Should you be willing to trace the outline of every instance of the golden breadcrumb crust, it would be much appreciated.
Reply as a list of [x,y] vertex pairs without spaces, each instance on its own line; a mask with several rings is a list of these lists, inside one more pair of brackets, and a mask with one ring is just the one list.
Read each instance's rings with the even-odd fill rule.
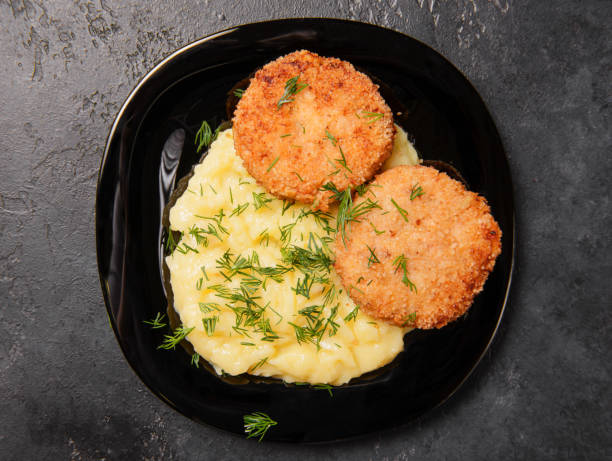
[[[274,196],[313,204],[320,209],[327,210],[331,193],[319,191],[322,185],[331,180],[341,190],[360,184],[370,179],[391,154],[395,130],[391,111],[379,93],[378,88],[366,75],[355,70],[352,64],[335,58],[326,58],[302,49],[267,64],[256,73],[238,104],[233,119],[233,126],[236,151],[250,174]],[[286,81],[299,76],[298,84],[308,84],[305,88],[289,98],[294,100],[278,107],[278,103],[285,91]],[[329,140],[328,132],[337,142]],[[346,161],[344,166],[340,149]]]
[[[371,211],[358,223],[352,223],[345,246],[339,236],[335,242],[336,254],[335,267],[351,297],[365,311],[376,318],[399,325],[413,326],[424,329],[439,328],[456,319],[468,310],[476,294],[480,292],[501,251],[501,232],[484,198],[465,189],[464,185],[433,168],[421,166],[398,166],[378,175],[364,197],[356,199],[355,203],[359,203],[368,197],[378,202],[382,208]],[[407,279],[415,285],[413,290],[403,282],[403,269],[398,267],[396,258],[401,255],[406,256]],[[411,200],[411,192],[420,186],[424,194]],[[391,200],[407,212],[406,221]],[[367,246],[371,248],[379,262],[375,262]]]

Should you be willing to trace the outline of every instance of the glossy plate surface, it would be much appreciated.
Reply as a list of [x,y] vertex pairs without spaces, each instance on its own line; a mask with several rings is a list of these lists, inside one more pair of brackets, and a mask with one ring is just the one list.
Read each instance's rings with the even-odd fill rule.
[[[191,419],[243,434],[243,414],[263,410],[279,423],[268,432],[266,440],[303,441],[325,441],[352,437],[406,423],[446,400],[467,378],[486,350],[501,320],[511,279],[514,248],[514,219],[512,186],[508,165],[497,130],[480,96],[460,72],[433,49],[403,34],[369,25],[339,20],[301,19],[257,23],[229,29],[186,46],[155,67],[132,92],[119,113],[111,130],[100,170],[96,206],[96,236],[99,272],[109,318],[125,357],[143,382],[162,400]],[[165,331],[153,330],[142,322],[166,310],[161,263],[162,212],[176,183],[199,159],[193,146],[195,133],[204,118],[216,124],[227,119],[225,105],[230,88],[265,63],[300,48],[347,60],[385,85],[380,88],[395,112],[403,112],[396,120],[409,133],[420,156],[426,160],[440,160],[453,164],[472,189],[486,197],[502,230],[502,253],[484,288],[467,315],[441,330],[412,332],[405,337],[405,349],[385,372],[335,389],[331,398],[326,391],[247,381],[243,384],[231,384],[201,368],[191,367],[189,355],[180,347],[173,351],[157,350]]]

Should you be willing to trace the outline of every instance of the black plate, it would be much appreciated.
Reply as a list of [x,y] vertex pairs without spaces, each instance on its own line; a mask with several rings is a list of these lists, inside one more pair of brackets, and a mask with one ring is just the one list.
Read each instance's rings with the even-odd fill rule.
[[[302,441],[326,441],[351,437],[406,423],[443,402],[463,383],[479,361],[493,337],[502,316],[511,279],[514,243],[514,212],[510,172],[497,130],[480,96],[463,75],[444,58],[424,44],[402,34],[374,26],[340,20],[298,19],[251,24],[229,29],[186,46],[160,63],[138,84],[121,109],[110,132],[99,175],[96,206],[96,236],[99,271],[109,318],[125,357],[143,382],[162,400],[191,419],[243,434],[243,414],[261,410],[279,422],[266,436],[267,440]],[[358,380],[335,390],[332,398],[324,391],[273,384],[230,384],[205,370],[191,367],[189,355],[179,347],[174,352],[156,349],[164,332],[152,330],[142,322],[167,309],[161,274],[161,214],[177,179],[188,173],[198,158],[193,147],[194,134],[203,119],[223,121],[228,90],[263,64],[283,54],[302,48],[347,60],[385,84],[385,96],[405,113],[398,119],[411,136],[422,159],[450,162],[466,180],[470,188],[486,197],[503,232],[503,251],[483,290],[466,316],[440,330],[412,332],[405,337],[405,349],[387,371],[369,380]]]

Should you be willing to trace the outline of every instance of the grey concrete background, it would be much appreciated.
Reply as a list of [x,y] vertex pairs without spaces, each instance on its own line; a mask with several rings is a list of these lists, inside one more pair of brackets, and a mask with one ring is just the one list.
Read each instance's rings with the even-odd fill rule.
[[[612,169],[611,114],[611,35],[612,1],[473,0],[279,1],[0,0],[0,393],[0,460],[269,459],[425,460],[450,459],[612,459],[612,308],[611,215],[610,190]],[[146,390],[122,357],[106,318],[96,270],[93,219],[96,177],[108,128],[125,97],[143,74],[172,50],[202,36],[243,22],[294,16],[343,17],[374,23],[407,33],[437,48],[468,76],[487,102],[505,142],[515,180],[519,239],[518,267],[507,316],[491,350],[470,380],[447,404],[406,428],[346,443],[310,447],[253,442],[194,423],[171,410]]]

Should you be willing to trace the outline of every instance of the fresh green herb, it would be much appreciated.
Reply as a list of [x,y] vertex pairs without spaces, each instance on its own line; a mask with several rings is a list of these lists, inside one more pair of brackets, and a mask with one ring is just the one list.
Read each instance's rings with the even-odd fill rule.
[[219,126],[213,133],[210,126],[207,121],[203,121],[200,128],[196,134],[195,140],[195,144],[197,147],[197,153],[200,153],[201,150],[207,147],[217,138],[220,128]]
[[243,89],[236,89],[233,91],[233,95],[238,98],[241,98],[244,94],[245,90]]
[[352,170],[348,167],[345,155],[344,154],[340,145],[339,144],[337,139],[326,129],[325,132],[326,136],[330,141],[334,147],[338,147],[341,157],[340,159],[335,159],[339,164],[347,170],[352,173]]
[[280,138],[283,138],[288,137],[293,135],[291,133],[287,133],[287,134],[280,135]]
[[424,195],[424,192],[421,186],[417,183],[416,184],[412,186],[410,198],[411,201],[419,197],[420,196]]
[[285,89],[283,94],[276,105],[279,110],[283,104],[289,103],[295,101],[292,97],[296,95],[309,85],[305,83],[299,83],[299,75],[292,78],[288,79],[285,85]]
[[408,279],[407,272],[407,265],[408,259],[402,254],[394,259],[393,263],[396,272],[401,269],[403,274],[402,279],[402,283],[409,287],[410,290],[417,293],[417,289],[413,282]]
[[199,251],[185,243],[183,243],[183,249],[179,244],[176,248],[177,251],[182,254],[186,254],[190,251],[194,252],[195,253],[199,253]]
[[274,199],[270,198],[267,198],[265,192],[259,193],[260,194],[253,192],[252,194],[253,198],[253,202],[255,209],[256,210],[257,210],[263,207],[267,207],[267,203],[271,202]]
[[320,189],[332,192],[333,198],[339,202],[338,211],[336,219],[336,232],[340,232],[344,244],[346,245],[346,239],[347,227],[349,227],[351,222],[359,222],[359,218],[375,208],[381,208],[378,202],[373,201],[369,198],[353,206],[350,187],[343,191],[338,190],[334,183],[328,182]]
[[214,333],[219,316],[217,315],[216,315],[212,317],[203,318],[202,321],[205,331],[208,336],[212,336]]
[[266,171],[269,172],[276,164],[279,161],[280,157],[281,156],[277,156],[275,160],[270,164]]
[[232,189],[231,187],[227,188],[229,189],[230,199],[230,203],[232,204],[234,203]]
[[402,327],[404,327],[410,325],[414,325],[414,324],[416,320],[416,312],[412,312],[412,313],[406,316],[403,323],[402,322]]
[[304,182],[303,178],[296,172],[295,171],[293,172],[301,182]]
[[298,295],[301,295],[308,299],[310,298],[310,290],[315,280],[308,275],[310,274],[305,274],[304,279],[298,278],[296,283],[296,287],[291,289]]
[[379,235],[384,233],[387,232],[383,230],[383,231],[378,230],[372,222],[371,221],[369,222],[374,231],[375,231],[376,235]]
[[384,114],[375,112],[372,112],[362,111],[362,117],[365,118],[370,119],[370,123],[372,123],[382,118]]
[[211,184],[209,184],[210,189],[211,189],[216,196],[217,192]]
[[287,245],[291,240],[291,235],[292,231],[296,224],[295,222],[279,227],[279,229],[281,234],[280,239],[283,244],[283,245]]
[[327,384],[315,384],[317,385],[313,385],[313,388],[317,390],[326,390],[331,398],[332,396],[333,398],[333,394],[332,390],[333,388],[331,385]]
[[183,340],[190,332],[194,330],[194,327],[186,328],[183,325],[174,330],[173,334],[169,335],[165,335],[162,344],[157,348],[166,350],[175,349],[175,346]]
[[232,212],[229,216],[230,217],[235,216],[233,215],[238,216],[244,212],[249,205],[249,203],[248,202],[241,205],[238,205]]
[[287,210],[292,206],[294,205],[294,202],[289,201],[287,200],[283,200],[282,211],[281,215],[284,215]]
[[264,245],[265,243],[266,248],[269,244],[270,236],[268,230],[268,228],[266,228],[258,235],[257,240],[258,240],[260,245]]
[[306,132],[304,125],[302,125],[302,124],[298,122],[299,125],[301,126],[303,134],[307,133]]
[[248,415],[244,415],[243,419],[244,421],[244,428],[247,438],[259,437],[258,441],[261,441],[269,429],[273,426],[277,425],[277,422],[273,420],[266,414],[262,412],[255,412]]
[[165,327],[167,325],[163,321],[166,315],[159,312],[158,311],[155,318],[151,320],[146,320],[142,322],[146,324],[150,325],[152,329],[157,329]]
[[203,282],[203,278],[201,276],[196,283],[196,290],[200,291],[202,287]]
[[266,357],[264,358],[256,363],[256,364],[247,370],[248,373],[251,373],[262,366],[268,361],[268,357]]
[[368,321],[367,323],[377,327],[378,325],[376,322],[372,321]]
[[243,179],[241,178],[239,181],[239,185],[251,184],[251,182]]
[[356,305],[354,309],[348,314],[344,317],[344,321],[347,322],[352,321],[350,320],[355,320],[359,311],[359,306]]
[[192,355],[191,361],[191,365],[196,366],[194,367],[199,368],[199,361],[200,357],[198,353],[196,352],[195,351]]
[[209,278],[207,274],[205,266],[204,265],[200,267],[202,268],[200,268],[203,274],[207,281],[209,281]]
[[203,187],[201,183],[200,184],[200,195],[202,198],[203,194]]
[[367,249],[368,248],[370,255],[368,259],[368,267],[370,267],[372,265],[380,262],[379,258],[377,257],[374,251],[370,246],[366,244]]
[[251,342],[240,342],[241,345],[248,346],[255,346],[255,344]]
[[391,201],[392,203],[396,208],[402,217],[407,223],[408,221],[408,212],[397,204],[393,198],[391,198]]
[[205,314],[209,313],[213,311],[220,311],[221,306],[220,308],[219,304],[211,302],[206,303],[200,302],[199,303],[199,308],[201,312]]
[[[165,248],[168,253],[171,254],[173,253],[177,246],[177,242],[175,241],[172,229],[168,228],[167,231],[167,235],[165,243]],[[182,233],[181,236],[182,238]],[[179,240],[180,242],[180,237]]]

